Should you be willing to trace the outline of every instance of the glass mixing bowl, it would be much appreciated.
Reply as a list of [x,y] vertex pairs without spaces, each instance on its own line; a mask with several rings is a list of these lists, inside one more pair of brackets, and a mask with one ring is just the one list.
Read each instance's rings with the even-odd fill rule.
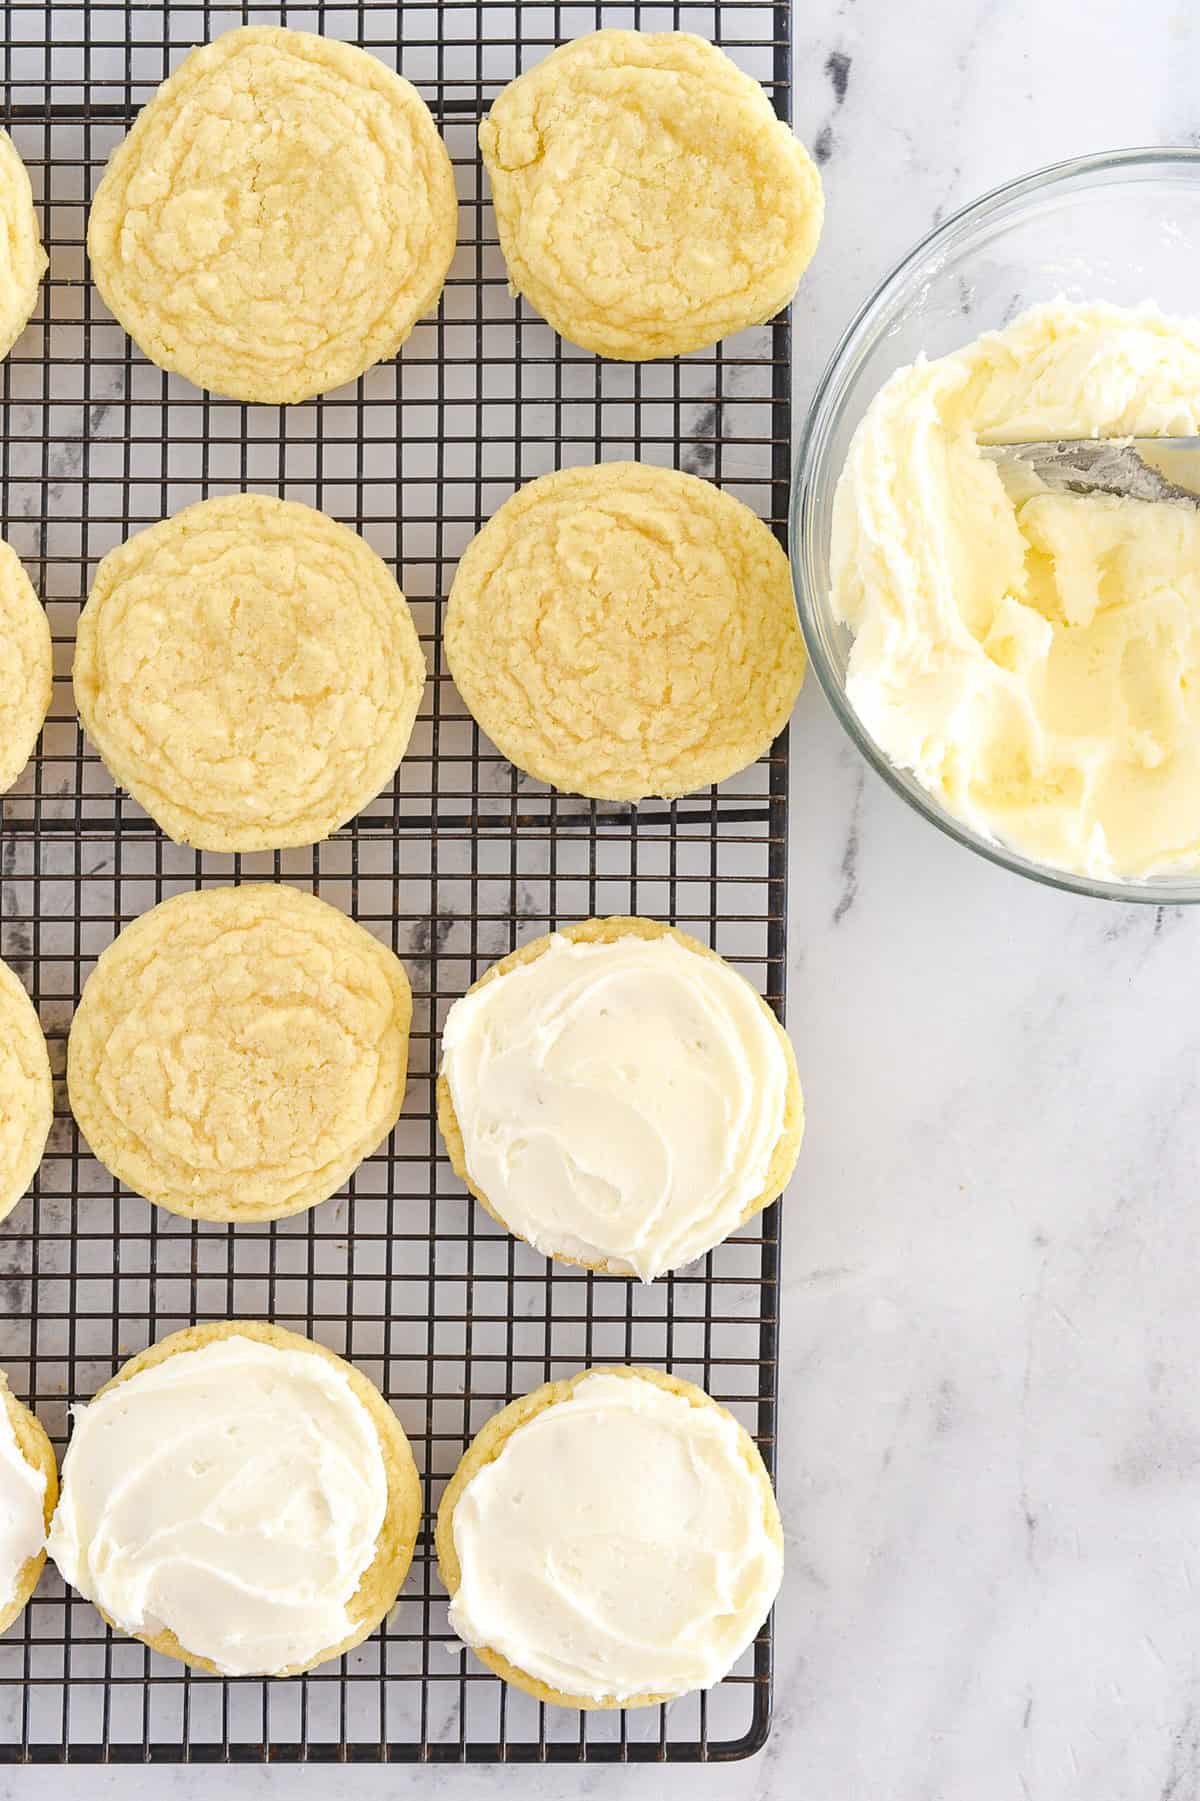
[[1153,299],[1166,313],[1194,317],[1200,312],[1200,149],[1131,149],[1060,163],[1006,184],[964,208],[936,228],[879,285],[843,335],[817,388],[799,443],[791,505],[791,554],[800,618],[815,672],[837,716],[857,746],[895,791],[951,838],[1004,867],[1058,888],[1097,897],[1164,904],[1200,902],[1200,873],[1166,874],[1143,880],[1099,879],[1046,866],[976,832],[949,813],[908,772],[895,766],[872,740],[846,696],[845,679],[852,636],[830,610],[829,554],[834,491],[857,423],[888,375],[923,352],[932,357],[956,349],[984,331],[1001,326],[1030,305],[1062,295],[1073,300],[1101,299],[1127,305]]

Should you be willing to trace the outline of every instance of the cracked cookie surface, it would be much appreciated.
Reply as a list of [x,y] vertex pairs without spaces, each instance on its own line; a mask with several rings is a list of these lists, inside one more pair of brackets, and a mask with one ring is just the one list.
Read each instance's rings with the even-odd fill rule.
[[47,1046],[38,1017],[19,977],[0,960],[0,1219],[4,1218],[26,1193],[43,1156],[53,1117],[53,1088]]
[[32,315],[48,260],[41,242],[28,172],[8,132],[0,130],[0,357],[6,356]]
[[691,34],[606,29],[564,45],[503,90],[479,130],[510,282],[566,340],[614,359],[640,360],[681,355],[772,317],[790,301],[817,244],[823,216],[822,185],[815,163],[774,111],[762,87],[709,42]]
[[256,26],[230,31],[191,53],[148,104],[114,154],[92,202],[87,247],[97,287],[117,319],[151,361],[217,394],[247,401],[291,404],[349,381],[396,351],[439,296],[456,246],[457,206],[451,162],[426,105],[412,85],[357,46],[278,27]]
[[17,555],[7,543],[0,538],[0,794],[11,787],[21,773],[33,751],[50,706],[53,683],[53,659],[51,634],[47,616]]
[[565,792],[614,801],[677,797],[730,776],[762,755],[787,720],[803,680],[806,653],[796,620],[788,560],[768,529],[747,506],[698,477],[636,463],[616,463],[560,471],[529,483],[503,505],[468,547],[454,578],[443,639],[454,682],[479,726],[517,767]]
[[294,1214],[330,1196],[394,1127],[403,1101],[412,1002],[409,982],[400,961],[365,930],[326,902],[286,886],[253,884],[174,896],[134,921],[105,950],[85,985],[68,1042],[68,1088],[72,1110],[88,1145],[108,1170],[136,1192],[180,1215],[216,1220],[262,1220]]
[[110,771],[173,839],[200,849],[230,851],[285,848],[318,842],[360,810],[392,777],[406,749],[427,677],[424,660],[406,601],[385,564],[357,533],[308,506],[244,493],[201,502],[133,537],[103,558],[78,628],[73,680],[80,717]]

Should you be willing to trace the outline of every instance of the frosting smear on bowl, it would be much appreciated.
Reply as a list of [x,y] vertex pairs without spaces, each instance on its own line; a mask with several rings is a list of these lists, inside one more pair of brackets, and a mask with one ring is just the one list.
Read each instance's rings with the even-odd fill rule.
[[1005,472],[981,453],[986,444],[1068,438],[1195,434],[1200,427],[1200,322],[1167,319],[1151,305],[1133,309],[1059,299],[1036,308],[953,354],[898,370],[877,395],[857,429],[835,497],[832,548],[833,608],[854,633],[846,686],[851,705],[880,748],[971,829],[1052,866],[1105,879],[1200,868],[1200,508],[1046,489],[1023,465]]

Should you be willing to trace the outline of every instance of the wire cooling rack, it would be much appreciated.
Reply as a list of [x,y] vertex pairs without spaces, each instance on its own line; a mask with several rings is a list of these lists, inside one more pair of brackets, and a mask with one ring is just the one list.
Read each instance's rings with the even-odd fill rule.
[[[344,1659],[293,1681],[222,1680],[192,1673],[118,1636],[48,1568],[29,1607],[0,1642],[0,1761],[686,1762],[749,1755],[769,1731],[772,1647],[766,1631],[723,1685],[664,1708],[584,1715],[544,1707],[497,1682],[450,1635],[430,1531],[441,1489],[471,1435],[509,1398],[592,1361],[647,1361],[699,1382],[743,1420],[774,1465],[779,1209],[686,1271],[647,1288],[551,1264],[493,1227],[452,1176],[437,1137],[432,1087],[439,1029],[449,1005],[492,960],[553,926],[597,914],[644,913],[678,922],[732,959],[781,1012],[785,969],[786,751],[783,739],[745,776],[681,802],[632,809],[563,798],[518,775],[474,729],[444,670],[439,617],[462,548],[518,483],[557,466],[631,456],[709,476],[746,500],[783,535],[789,483],[789,338],[785,321],[738,336],[716,351],[646,367],[606,363],[566,345],[509,295],[475,148],[476,124],[501,85],[562,41],[603,24],[695,29],[725,46],[789,114],[788,11],[783,5],[614,6],[427,4],[234,8],[1,3],[4,113],[33,179],[51,264],[36,317],[0,370],[0,529],[22,556],[51,615],[58,677],[50,720],[26,776],[0,804],[0,950],[32,992],[61,1078],[70,1016],[94,959],[119,929],[169,893],[247,879],[285,880],[340,905],[404,958],[416,996],[409,1091],[399,1129],[338,1196],[301,1217],[258,1227],[186,1223],[118,1187],[79,1142],[58,1083],[55,1130],[34,1190],[0,1228],[0,1361],[62,1448],[69,1402],[85,1401],[128,1355],[187,1322],[265,1316],[328,1343],[374,1378],[402,1418],[424,1479],[426,1516],[412,1571],[387,1625]],[[189,47],[239,23],[279,22],[358,42],[417,82],[454,157],[461,207],[459,249],[437,317],[419,326],[397,362],[372,369],[355,386],[289,410],[216,401],[146,363],[106,313],[86,275],[86,201],[133,114]],[[75,720],[69,677],[75,621],[99,557],[129,534],[200,497],[247,487],[308,502],[355,526],[395,568],[413,607],[432,675],[421,717],[396,785],[319,848],[262,856],[199,854],[171,844],[110,781]]]

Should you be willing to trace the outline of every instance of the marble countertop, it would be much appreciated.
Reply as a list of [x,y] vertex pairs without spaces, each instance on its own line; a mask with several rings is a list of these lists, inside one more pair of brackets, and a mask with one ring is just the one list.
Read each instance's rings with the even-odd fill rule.
[[[809,1135],[786,1211],[780,1496],[789,1532],[789,1570],[778,1612],[777,1715],[768,1750],[748,1764],[708,1770],[41,1770],[0,1775],[0,1797],[243,1798],[394,1795],[427,1786],[445,1797],[721,1796],[733,1801],[1186,1801],[1200,1794],[1200,1314],[1195,1303],[1200,1252],[1200,1033],[1190,995],[1200,964],[1200,915],[1071,900],[996,870],[939,837],[866,771],[810,681],[794,724],[791,1016],[809,1106]],[[798,401],[802,407],[839,330],[877,276],[940,216],[1001,180],[1059,157],[1137,142],[1200,143],[1200,15],[1183,0],[921,0],[805,0],[798,19],[796,126],[823,159],[829,206],[825,239],[796,307]]]

